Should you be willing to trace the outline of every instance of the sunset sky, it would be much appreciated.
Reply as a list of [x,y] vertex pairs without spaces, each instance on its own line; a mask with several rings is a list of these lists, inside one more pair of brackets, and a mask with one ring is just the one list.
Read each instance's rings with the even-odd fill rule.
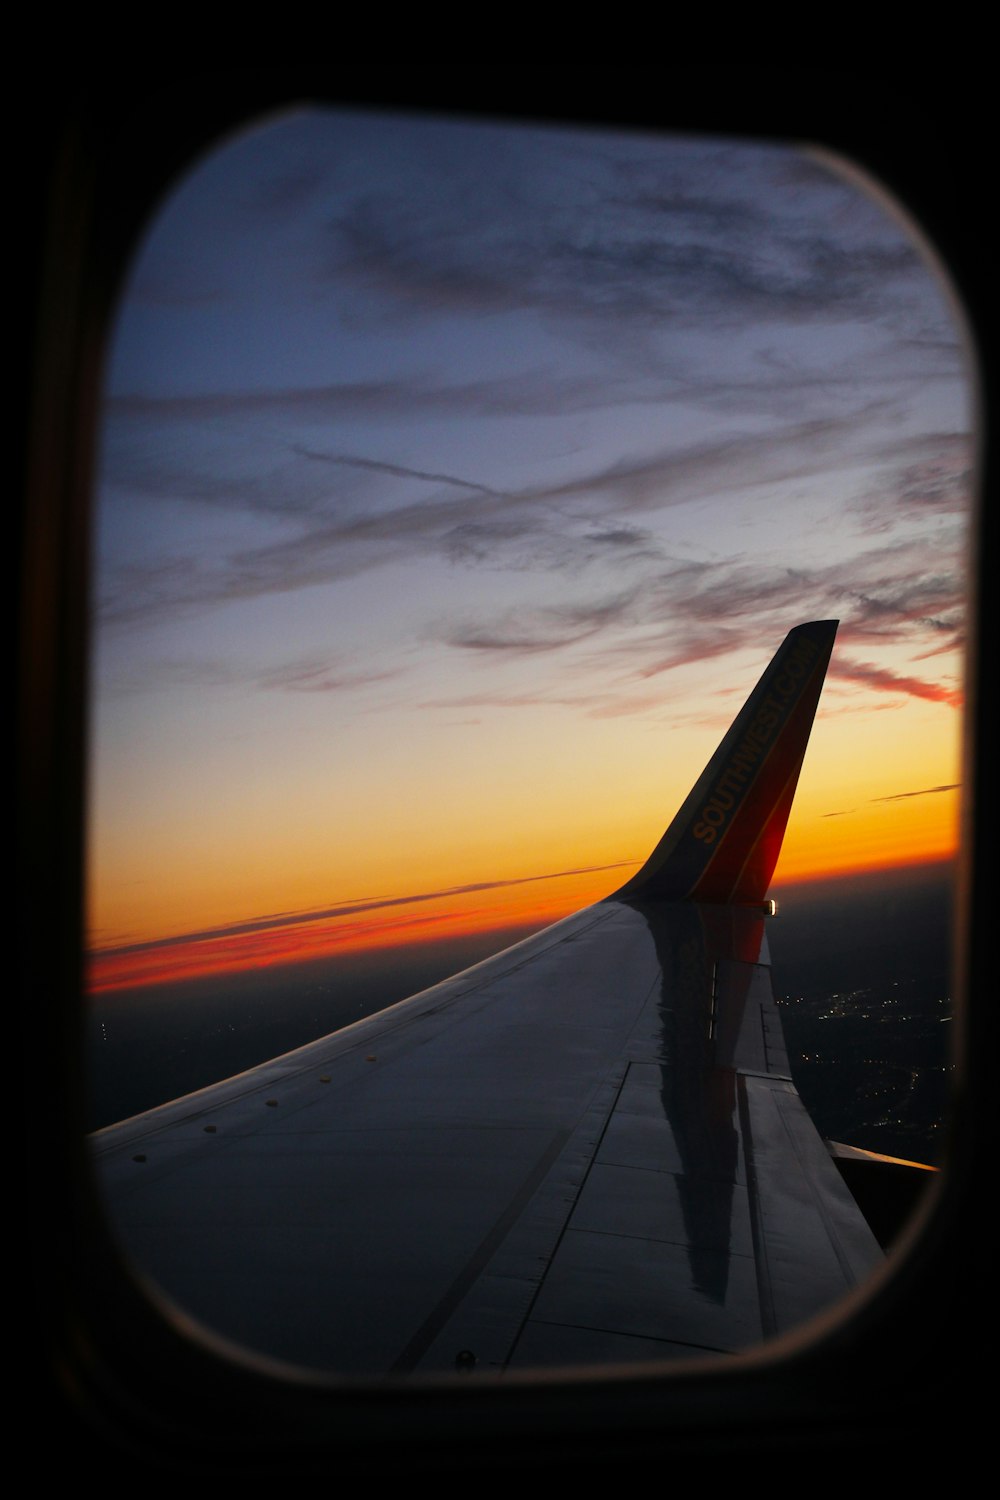
[[225,143],[182,182],[152,225],[127,285],[108,366],[99,495],[90,818],[90,915],[94,989],[383,943],[552,919],[615,890],[649,853],[787,630],[805,619],[842,621],[776,882],[948,856],[957,838],[965,568],[974,397],[959,320],[925,250],[891,210],[828,159],[778,147],[300,111]]

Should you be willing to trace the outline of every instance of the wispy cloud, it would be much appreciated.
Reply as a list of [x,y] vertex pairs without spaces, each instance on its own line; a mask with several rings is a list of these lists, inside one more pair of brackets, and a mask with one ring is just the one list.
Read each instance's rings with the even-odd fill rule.
[[885,802],[930,795],[957,790],[961,788],[961,783],[952,783],[943,785],[895,794],[872,799],[876,802]]
[[260,673],[257,680],[262,689],[304,693],[341,693],[397,679],[404,673],[399,667],[378,669],[374,666],[358,669],[349,668],[338,660],[328,661],[300,661],[283,664]]
[[457,488],[466,493],[480,493],[492,497],[498,495],[496,490],[472,481],[441,473],[424,471],[410,467],[362,457],[343,454],[330,454],[311,451],[300,445],[295,445],[294,451],[311,460],[388,475],[399,478],[411,478]]
[[859,683],[874,691],[919,698],[958,707],[963,703],[963,696],[960,690],[900,673],[869,663],[853,661],[838,654],[831,664],[829,675],[833,678]]
[[359,666],[336,654],[319,657],[299,656],[267,666],[258,663],[214,657],[161,658],[143,659],[140,669],[127,666],[107,675],[105,690],[116,695],[194,687],[217,689],[233,688],[298,693],[348,693],[400,678],[406,672],[402,666],[383,666],[372,660]]
[[92,949],[93,954],[106,957],[149,952],[182,944],[192,944],[329,921],[361,914],[462,896],[476,893],[613,870],[634,865],[634,859],[599,865],[585,866],[530,876],[478,882],[426,891],[337,903],[324,908],[267,914],[241,922],[189,931],[158,939],[135,943],[118,944]]
[[[816,322],[900,312],[901,288],[923,271],[917,252],[901,237],[888,233],[877,212],[861,213],[856,195],[818,165],[806,164],[794,195],[787,191],[787,161],[780,153],[739,151],[739,164],[726,146],[692,144],[675,152],[673,172],[665,179],[661,160],[639,141],[595,152],[569,140],[532,161],[530,139],[485,130],[468,135],[461,158],[451,155],[445,174],[430,136],[426,154],[413,156],[408,191],[423,204],[405,236],[399,233],[399,182],[383,194],[375,186],[342,207],[329,224],[328,274],[352,279],[400,316],[533,307],[568,322],[727,325],[752,317]],[[849,234],[839,240],[815,227],[839,217]],[[586,192],[580,193],[580,172],[586,170]]]
[[[139,425],[176,428],[182,424],[200,424],[242,419],[271,420],[288,430],[290,423],[326,424],[360,420],[371,422],[441,417],[566,415],[662,398],[661,378],[641,373],[571,376],[549,369],[528,369],[515,375],[444,381],[431,371],[379,380],[334,382],[314,385],[266,385],[247,390],[238,389],[169,395],[122,393],[108,398],[104,404],[107,420],[133,432]],[[312,454],[306,445],[305,457],[327,457],[321,450]]]
[[[958,790],[961,788],[961,783],[950,783],[943,785],[937,786],[872,798],[870,802],[875,803],[892,802]],[[830,812],[823,814],[823,818],[832,818],[852,815],[858,812],[857,807],[843,810]]]
[[[386,462],[360,454],[325,455],[325,464],[293,455],[294,462],[382,477],[379,501],[291,473],[270,475],[282,498],[275,503],[262,475],[246,483],[237,471],[227,477],[224,462],[202,477],[197,463],[187,468],[184,452],[145,456],[143,483],[149,490],[175,494],[204,508],[256,509],[280,517],[282,534],[274,539],[267,525],[256,542],[244,526],[235,529],[234,544],[183,556],[110,562],[105,571],[101,618],[107,623],[133,623],[331,582],[418,553],[463,565],[536,572],[575,572],[609,560],[650,563],[662,555],[662,539],[633,519],[696,501],[818,476],[844,462],[844,444],[856,445],[847,424],[827,419],[803,421],[766,434],[728,435],[577,471],[571,478],[502,493],[476,479]],[[944,575],[936,596],[925,578],[922,614],[926,617],[956,596]],[[855,595],[872,613],[882,605],[855,588]],[[408,481],[420,482],[421,493],[406,494]]]

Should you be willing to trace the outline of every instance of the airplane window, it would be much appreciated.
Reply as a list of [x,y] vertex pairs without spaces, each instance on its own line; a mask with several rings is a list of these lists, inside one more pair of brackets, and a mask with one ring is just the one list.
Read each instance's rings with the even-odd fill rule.
[[[944,1159],[951,1009],[950,907],[958,833],[973,397],[964,325],[927,246],[873,188],[832,157],[790,147],[301,109],[228,139],[185,176],[151,222],[123,292],[106,379],[97,514],[88,848],[90,1137],[111,1222],[142,1274],[212,1333],[291,1365],[369,1376],[671,1361],[738,1353],[809,1318],[867,1276],[893,1242],[915,1191]],[[674,879],[685,829],[707,863]],[[806,1211],[788,1181],[789,1158],[812,1186]],[[797,1255],[782,1261],[794,1217]]]

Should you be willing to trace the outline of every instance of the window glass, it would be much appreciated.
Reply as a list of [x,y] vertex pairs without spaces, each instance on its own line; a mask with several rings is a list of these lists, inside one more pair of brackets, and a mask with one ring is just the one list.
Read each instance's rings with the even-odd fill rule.
[[804,620],[839,618],[838,638],[774,884],[783,915],[768,931],[793,1076],[821,1136],[931,1165],[941,1160],[950,1004],[948,913],[957,836],[973,399],[962,323],[926,246],[872,187],[832,159],[788,147],[301,110],[224,142],[174,189],[148,230],[122,299],[107,377],[98,509],[89,836],[91,1128],[98,1129],[243,1071],[416,992],[617,889],[646,859],[785,633]]

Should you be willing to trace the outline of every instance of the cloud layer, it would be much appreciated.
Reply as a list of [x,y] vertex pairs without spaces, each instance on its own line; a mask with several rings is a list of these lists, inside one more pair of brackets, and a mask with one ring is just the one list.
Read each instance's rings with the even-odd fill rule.
[[[879,708],[880,733],[916,715],[954,730],[960,692],[974,442],[963,340],[919,246],[854,182],[794,150],[302,113],[228,144],[184,183],[149,233],[120,313],[102,431],[95,598],[93,859],[100,887],[137,906],[164,844],[202,901],[231,848],[254,870],[257,817],[281,846],[259,881],[305,866],[281,841],[297,830],[309,848],[309,870],[363,868],[388,806],[409,814],[435,775],[441,804],[475,823],[469,766],[487,760],[510,808],[528,805],[517,778],[550,778],[519,836],[534,839],[537,809],[557,806],[570,762],[580,779],[632,730],[720,723],[733,707],[730,656],[764,659],[793,624],[822,617],[841,620],[828,703],[843,714]],[[212,912],[324,908],[324,895],[257,892],[226,901],[212,888]],[[140,919],[113,913],[94,899],[100,931],[140,931]],[[944,786],[954,770],[937,763],[915,773],[911,786]],[[202,913],[153,926],[210,933]],[[550,756],[546,735],[562,721],[568,739]],[[340,847],[340,830],[357,825],[364,847]],[[122,852],[141,826],[141,857]],[[570,849],[538,863],[574,865]],[[363,888],[399,888],[378,873]]]

